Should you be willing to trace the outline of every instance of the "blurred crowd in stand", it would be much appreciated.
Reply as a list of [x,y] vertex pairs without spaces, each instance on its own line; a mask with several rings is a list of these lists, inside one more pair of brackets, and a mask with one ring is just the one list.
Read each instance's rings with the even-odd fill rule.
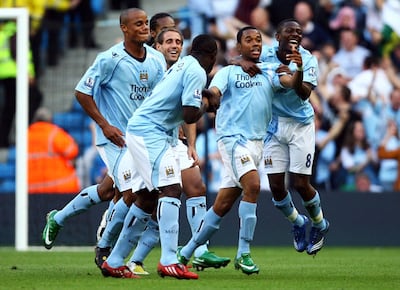
[[[315,111],[317,147],[314,166],[313,183],[320,190],[362,191],[375,192],[400,190],[399,162],[400,158],[400,142],[398,131],[400,120],[400,0],[313,0],[306,1],[284,0],[189,0],[191,37],[204,32],[212,33],[219,40],[221,51],[216,70],[227,63],[236,53],[234,45],[234,36],[238,28],[247,25],[255,26],[264,33],[263,39],[266,45],[274,42],[274,35],[277,24],[285,18],[295,18],[303,27],[303,39],[301,45],[312,52],[319,60],[319,84],[310,99]],[[209,160],[215,160],[214,146],[209,146]],[[213,142],[212,128],[207,141]],[[209,176],[218,178],[218,173],[214,173]],[[200,141],[204,133],[200,132]]]
[[[264,44],[271,45],[275,41],[274,36],[277,25],[282,19],[295,18],[303,28],[303,39],[301,45],[312,52],[319,60],[319,83],[309,100],[314,107],[317,145],[314,165],[313,182],[319,191],[330,190],[379,192],[400,190],[400,137],[399,133],[400,121],[400,1],[396,0],[231,0],[188,0],[186,6],[179,10],[171,12],[176,19],[188,42],[200,33],[211,33],[218,40],[219,52],[216,65],[209,78],[220,68],[226,65],[237,53],[234,43],[237,30],[246,25],[254,26],[262,31]],[[29,0],[24,6],[29,7],[31,21],[30,38],[32,61],[35,71],[33,78],[39,78],[48,66],[56,66],[64,50],[82,46],[89,49],[100,49],[94,35],[95,20],[99,12],[91,0],[49,1]],[[202,160],[202,172],[211,192],[217,192],[220,177],[221,161],[217,150],[213,114],[207,114],[198,122],[197,150]],[[112,0],[107,3],[107,9],[118,11],[126,7],[140,7],[140,1],[120,1]],[[15,1],[0,1],[0,7],[11,7]],[[0,147],[10,146],[7,139],[1,143]],[[2,134],[8,130],[1,121]],[[263,187],[268,190],[268,183]]]

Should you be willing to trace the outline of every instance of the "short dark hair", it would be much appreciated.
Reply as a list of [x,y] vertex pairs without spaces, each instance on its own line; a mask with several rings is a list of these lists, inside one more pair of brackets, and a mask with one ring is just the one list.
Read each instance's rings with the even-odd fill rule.
[[285,19],[278,23],[276,31],[278,32],[276,33],[280,33],[286,24],[290,22],[294,22],[298,24],[300,23],[295,19],[293,18],[287,18],[289,19]]
[[238,44],[239,42],[240,44],[244,31],[249,30],[253,30],[253,29],[258,31],[259,30],[255,27],[251,26],[244,26],[246,27],[242,27],[237,33],[237,36],[236,36]]
[[175,28],[171,27],[166,27],[168,28],[163,28],[159,33],[156,38],[156,42],[160,44],[163,44],[164,40],[164,35],[165,33],[170,31],[178,33],[180,35],[182,43],[183,43],[184,38],[182,32],[179,30]]
[[216,52],[217,50],[217,45],[215,39],[211,36],[207,34],[200,34],[193,39],[192,44],[191,52],[201,54],[211,54]]
[[123,10],[120,15],[119,19],[120,25],[125,24],[129,19],[129,14],[132,12],[137,11],[141,11],[146,12],[142,9],[138,8],[130,8]]

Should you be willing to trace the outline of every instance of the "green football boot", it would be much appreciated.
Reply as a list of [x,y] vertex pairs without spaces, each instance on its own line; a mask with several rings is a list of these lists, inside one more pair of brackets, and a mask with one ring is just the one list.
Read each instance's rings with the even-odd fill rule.
[[255,264],[250,255],[250,253],[242,253],[240,258],[235,258],[235,263],[234,265],[236,270],[237,270],[241,269],[244,274],[250,275],[254,273],[259,273],[259,267]]
[[179,262],[180,263],[186,266],[189,262],[189,260],[183,256],[182,256],[180,252],[181,252],[182,246],[179,246],[177,249],[177,258]]
[[47,222],[42,234],[42,238],[44,245],[46,249],[50,249],[52,248],[58,233],[62,227],[59,225],[57,223],[54,219],[54,216],[57,212],[57,210],[53,210],[48,213],[46,218]]
[[209,267],[217,268],[224,267],[231,261],[230,258],[216,256],[213,252],[205,251],[201,256],[197,257],[194,258],[192,262],[193,267],[200,271],[204,270],[206,268],[211,268]]

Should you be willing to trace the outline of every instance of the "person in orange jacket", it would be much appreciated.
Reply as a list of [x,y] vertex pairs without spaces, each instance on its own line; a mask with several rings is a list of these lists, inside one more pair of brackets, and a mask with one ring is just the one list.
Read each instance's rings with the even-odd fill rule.
[[35,114],[34,121],[28,128],[28,191],[30,194],[41,193],[55,194],[66,193],[74,193],[80,190],[79,180],[73,163],[79,152],[79,148],[73,137],[61,128],[52,123],[52,113],[46,108],[39,108]]
[[[397,177],[392,186],[394,187],[390,190],[396,191],[400,191],[400,176],[399,172],[400,164],[400,147],[395,148],[391,145],[387,146],[391,141],[393,142],[392,138],[397,142],[396,138],[399,136],[398,129],[395,121],[391,119],[388,120],[387,129],[386,133],[381,142],[378,148],[377,153],[378,157],[381,161],[385,159],[392,159],[397,161],[397,170],[398,172]],[[385,190],[388,190],[387,186],[384,186]]]

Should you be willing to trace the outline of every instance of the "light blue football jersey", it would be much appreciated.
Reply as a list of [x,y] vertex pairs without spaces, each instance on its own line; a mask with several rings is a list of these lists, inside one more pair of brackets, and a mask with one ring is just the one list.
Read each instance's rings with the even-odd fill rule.
[[128,123],[127,131],[136,135],[142,135],[143,132],[151,132],[153,137],[157,139],[157,134],[173,136],[174,131],[183,121],[183,106],[191,106],[200,108],[202,100],[202,89],[206,86],[207,77],[205,71],[193,56],[189,55],[182,58],[169,69],[160,83],[154,89],[149,98],[146,98],[141,107],[137,109]]
[[[134,112],[150,94],[155,86],[162,78],[166,70],[166,62],[164,56],[158,51],[145,44],[146,54],[145,59],[137,59],[128,54],[124,47],[123,41],[115,45],[106,51],[99,54],[93,64],[86,72],[77,85],[76,90],[92,96],[101,114],[107,119],[110,124],[119,128],[122,132],[126,131],[128,121]],[[110,142],[104,135],[100,127],[96,125],[96,146]]]
[[[263,73],[252,77],[242,70],[241,66],[232,65],[224,67],[217,72],[211,82],[210,87],[217,87],[222,94],[220,106],[216,115],[216,122],[217,140],[229,136],[237,136],[249,140],[259,140],[263,139],[266,133],[268,124],[271,118],[272,110],[271,106],[273,95],[275,68],[272,66],[269,67],[264,63],[261,68]],[[279,78],[277,82],[279,84]]]
[[[273,115],[282,117],[291,118],[297,121],[297,122],[307,124],[313,122],[314,115],[314,111],[308,99],[306,100],[302,100],[293,89],[288,89],[282,87],[275,92],[272,104]],[[318,70],[318,66],[317,59],[308,51],[301,47],[300,48],[300,52],[303,62],[303,82],[311,83],[314,87],[317,86]],[[260,61],[270,64],[282,64],[277,57],[276,53],[278,49],[277,45],[273,46],[263,46]],[[296,64],[290,62],[289,67],[292,72],[296,72]]]

